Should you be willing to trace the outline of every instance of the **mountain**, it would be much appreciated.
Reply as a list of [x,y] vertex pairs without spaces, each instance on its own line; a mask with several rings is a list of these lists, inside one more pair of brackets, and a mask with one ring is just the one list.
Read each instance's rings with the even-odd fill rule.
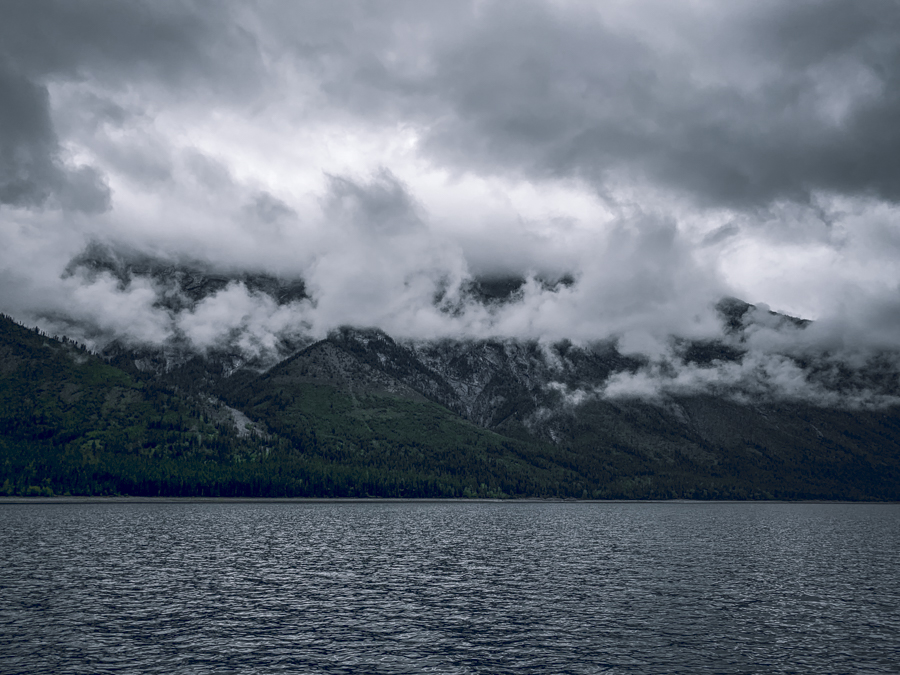
[[0,493],[25,495],[96,494],[238,496],[333,496],[488,497],[583,494],[590,486],[565,462],[565,453],[533,443],[505,437],[472,424],[329,343],[319,343],[249,382],[231,378],[221,392],[241,408],[233,407],[207,392],[185,391],[133,366],[127,372],[66,339],[56,339],[0,316]]
[[251,291],[268,295],[282,304],[309,298],[304,282],[298,278],[282,278],[266,273],[235,272],[214,268],[200,260],[169,260],[136,252],[122,252],[97,243],[90,243],[84,251],[69,262],[65,274],[69,276],[78,275],[90,280],[102,274],[110,274],[123,288],[138,278],[149,279],[161,289],[159,305],[174,311],[190,307],[224,289],[230,284],[241,283]]
[[210,398],[186,397],[169,387],[125,372],[66,338],[56,339],[0,316],[0,489],[7,494],[35,494],[176,493],[187,484],[210,484],[230,477],[213,469],[219,461],[248,462],[269,451],[267,439],[238,412]]
[[[643,364],[640,359],[622,355],[610,341],[579,347],[566,343],[550,345],[510,340],[397,342],[379,331],[339,330],[325,341],[366,365],[481,426],[513,438],[537,440],[567,452],[569,465],[592,482],[599,496],[761,496],[843,498],[894,498],[900,491],[900,407],[853,409],[816,405],[807,401],[743,400],[704,392],[673,394],[653,400],[631,397],[612,399],[584,394],[581,401],[566,392],[596,392],[612,375],[636,373]],[[739,349],[724,343],[702,342],[682,345],[683,358],[691,364],[739,363],[743,355]],[[881,384],[883,391],[896,393],[896,380]],[[731,300],[725,304],[725,314],[736,307]],[[855,384],[849,374],[845,386]],[[332,387],[348,386],[334,380]]]
[[[763,327],[797,335],[811,323],[728,297],[716,305],[722,333],[717,339],[671,338],[662,357],[622,352],[616,338],[582,343],[511,339],[396,339],[377,329],[344,327],[315,342],[303,333],[282,334],[273,348],[248,352],[236,338],[200,350],[176,330],[163,345],[149,346],[113,340],[96,355],[64,338],[56,339],[3,318],[0,345],[2,491],[9,493],[89,493],[334,496],[497,496],[890,499],[900,499],[900,378],[894,356],[873,354],[848,363],[826,353],[754,350],[754,337]],[[162,306],[172,315],[194,308],[237,283],[278,308],[309,299],[302,280],[243,273],[237,276],[191,263],[174,263],[95,250],[70,264],[70,275],[110,275],[124,285],[139,277],[152,280]],[[516,301],[523,279],[472,280],[466,296],[490,308]],[[547,286],[564,287],[572,282],[563,278]]]

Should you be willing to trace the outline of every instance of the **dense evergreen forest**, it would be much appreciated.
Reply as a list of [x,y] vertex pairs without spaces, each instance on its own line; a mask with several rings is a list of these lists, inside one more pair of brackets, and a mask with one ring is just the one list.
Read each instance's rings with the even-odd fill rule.
[[[261,497],[487,497],[771,499],[900,499],[900,425],[897,413],[848,413],[797,408],[780,410],[780,436],[761,431],[748,442],[723,441],[715,446],[673,425],[650,404],[590,409],[573,421],[565,442],[548,444],[521,427],[507,425],[502,435],[475,425],[424,396],[391,384],[391,380],[333,345],[328,367],[356,368],[350,381],[322,368],[322,349],[314,347],[260,375],[208,379],[214,386],[198,389],[199,376],[163,378],[128,366],[127,358],[112,363],[65,338],[55,338],[0,316],[0,495],[99,495]],[[833,436],[803,444],[785,430],[815,418],[817,425]],[[746,426],[745,411],[735,405],[699,400],[690,405],[712,407],[720,420],[732,416]]]

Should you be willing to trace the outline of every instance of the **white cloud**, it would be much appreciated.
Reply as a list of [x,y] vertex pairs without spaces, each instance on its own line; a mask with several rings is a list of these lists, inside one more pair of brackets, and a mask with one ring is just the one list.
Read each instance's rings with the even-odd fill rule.
[[183,312],[177,317],[176,326],[196,349],[205,351],[215,347],[237,348],[248,357],[279,355],[280,338],[307,334],[311,326],[305,317],[308,311],[308,302],[296,302],[280,305],[267,295],[249,292],[243,283],[231,283],[224,289],[201,300],[193,309]]

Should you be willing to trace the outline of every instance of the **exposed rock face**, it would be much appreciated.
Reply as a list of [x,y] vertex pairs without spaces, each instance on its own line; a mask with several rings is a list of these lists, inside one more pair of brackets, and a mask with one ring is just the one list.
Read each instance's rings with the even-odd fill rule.
[[[606,341],[584,346],[575,346],[568,342],[543,344],[536,341],[496,340],[466,341],[451,340],[429,341],[395,341],[381,331],[345,328],[330,335],[328,341],[370,366],[387,374],[428,398],[440,403],[480,426],[502,431],[523,428],[543,439],[558,441],[568,434],[578,408],[587,403],[584,394],[572,396],[571,392],[597,392],[615,373],[632,373],[644,363],[641,359],[620,355],[614,343]],[[676,417],[684,418],[684,412],[676,412]],[[728,356],[740,355],[734,350]]]
[[507,419],[514,418],[524,422],[544,407],[557,407],[564,402],[560,389],[598,387],[614,372],[634,369],[641,362],[619,355],[613,343],[603,342],[577,348],[567,342],[544,344],[535,342],[489,340],[466,343],[446,341],[414,344],[410,347],[422,361],[444,375],[453,388],[466,415],[478,423],[490,427],[501,426]]
[[325,384],[339,388],[353,396],[373,393],[394,395],[421,401],[423,396],[400,380],[381,370],[373,367],[329,341],[320,341],[310,346],[268,371],[266,377],[271,386],[277,386],[284,382],[308,382],[318,384]]
[[141,254],[120,253],[100,244],[91,244],[85,251],[70,262],[65,273],[69,275],[80,274],[90,279],[104,273],[113,276],[123,288],[139,277],[149,279],[160,289],[158,304],[166,309],[176,312],[194,307],[199,302],[223,290],[233,283],[242,283],[249,292],[267,295],[278,304],[284,304],[309,298],[304,281],[299,278],[281,278],[265,273],[234,272],[213,268],[201,261],[173,261]]

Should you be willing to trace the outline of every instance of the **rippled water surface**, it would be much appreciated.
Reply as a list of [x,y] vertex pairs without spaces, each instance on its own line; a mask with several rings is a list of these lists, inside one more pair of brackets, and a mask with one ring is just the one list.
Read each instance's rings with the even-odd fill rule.
[[886,673],[900,670],[900,505],[629,503],[262,503],[0,505],[0,673],[423,673],[788,673]]

